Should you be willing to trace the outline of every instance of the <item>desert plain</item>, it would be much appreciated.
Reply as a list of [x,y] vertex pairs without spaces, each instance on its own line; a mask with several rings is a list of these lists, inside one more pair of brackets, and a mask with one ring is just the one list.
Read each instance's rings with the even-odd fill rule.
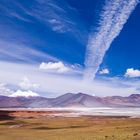
[[[58,110],[57,111],[53,110],[43,111],[33,110],[1,110],[0,113],[0,140],[140,140],[140,118],[138,117],[123,116],[103,115],[86,115],[72,116],[70,111],[65,111],[67,110],[62,111]],[[66,115],[61,115],[64,114]]]

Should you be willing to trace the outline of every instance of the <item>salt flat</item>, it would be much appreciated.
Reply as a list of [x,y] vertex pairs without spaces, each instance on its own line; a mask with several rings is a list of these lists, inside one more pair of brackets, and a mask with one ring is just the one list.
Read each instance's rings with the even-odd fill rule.
[[91,116],[124,116],[140,118],[140,108],[1,108],[0,110],[3,111],[31,111],[35,112],[37,111],[46,112],[50,111],[48,112],[53,112],[53,114],[48,114],[48,115],[69,117],[88,116],[88,115]]

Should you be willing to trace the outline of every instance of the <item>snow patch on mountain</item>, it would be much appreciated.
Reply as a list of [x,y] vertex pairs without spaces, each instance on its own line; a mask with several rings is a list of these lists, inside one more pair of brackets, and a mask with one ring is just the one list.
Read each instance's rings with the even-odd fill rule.
[[25,91],[19,90],[17,90],[17,91],[10,95],[9,97],[36,97],[41,96],[39,94],[34,92],[30,90]]

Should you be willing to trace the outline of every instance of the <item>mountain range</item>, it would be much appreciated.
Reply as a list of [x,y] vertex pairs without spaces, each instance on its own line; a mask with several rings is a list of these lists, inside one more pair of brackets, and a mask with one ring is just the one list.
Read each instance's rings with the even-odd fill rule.
[[49,98],[38,96],[27,96],[29,97],[21,96],[14,97],[6,96],[0,96],[0,108],[39,108],[64,107],[91,107],[89,108],[96,107],[140,107],[140,94],[133,94],[127,97],[117,96],[112,96],[102,97],[92,96],[87,94],[81,93],[73,94],[75,93],[68,93],[63,95],[62,95],[55,98]]

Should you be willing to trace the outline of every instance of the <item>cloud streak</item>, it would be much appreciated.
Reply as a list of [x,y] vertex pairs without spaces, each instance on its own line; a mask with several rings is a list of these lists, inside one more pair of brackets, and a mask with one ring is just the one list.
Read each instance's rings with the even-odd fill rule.
[[84,76],[86,80],[91,80],[96,77],[95,76],[96,72],[98,71],[99,67],[103,60],[104,56],[106,52],[109,48],[111,44],[114,40],[120,33],[123,28],[124,25],[127,21],[130,15],[133,11],[139,2],[139,0],[107,0],[100,15],[100,19],[98,25],[98,26],[95,31],[94,31],[90,34],[88,43],[87,48],[86,54],[85,65],[86,68]]
[[10,61],[14,60],[30,63],[37,63],[39,61],[46,60],[51,61],[49,60],[57,61],[58,59],[46,53],[40,51],[36,49],[31,48],[32,44],[28,43],[27,45],[27,43],[23,43],[16,41],[14,41],[14,44],[12,41],[6,40],[1,40],[0,38],[0,59],[3,60]]

